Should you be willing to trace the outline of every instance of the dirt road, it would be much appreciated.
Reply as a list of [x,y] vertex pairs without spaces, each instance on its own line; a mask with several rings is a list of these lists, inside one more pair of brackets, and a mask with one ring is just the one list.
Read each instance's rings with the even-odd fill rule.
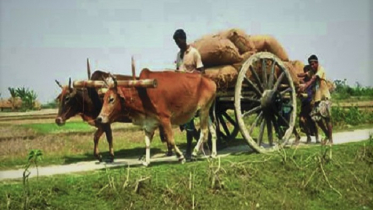
[[[47,176],[59,174],[73,173],[78,172],[88,171],[107,168],[123,166],[130,166],[141,165],[142,163],[137,159],[138,157],[123,159],[116,159],[115,163],[107,164],[98,164],[97,161],[88,161],[65,165],[59,165],[51,166],[39,167],[39,176]],[[345,143],[362,141],[368,139],[370,134],[373,134],[373,128],[369,129],[364,129],[344,132],[334,133],[333,136],[335,144],[341,144]],[[23,173],[23,169],[16,170],[0,171],[0,181],[5,180],[14,179],[18,179],[22,178]],[[239,146],[231,147],[218,151],[220,157],[224,157],[228,155],[233,153],[246,152],[250,150],[249,146],[243,145]],[[156,154],[152,156],[151,162],[176,162],[177,160],[176,156],[170,157],[166,157],[162,154]],[[30,177],[34,177],[37,176],[36,168],[31,168],[30,171],[31,172]],[[300,146],[306,141],[305,137],[302,137]],[[289,144],[291,144],[293,140],[290,140]]]

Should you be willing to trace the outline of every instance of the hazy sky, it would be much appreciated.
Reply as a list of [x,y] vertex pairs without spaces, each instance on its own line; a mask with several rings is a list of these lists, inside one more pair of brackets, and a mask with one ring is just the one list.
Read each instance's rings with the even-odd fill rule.
[[212,1],[194,0],[183,1],[169,0],[98,1],[90,0],[0,0],[0,92],[2,97],[9,97],[8,87],[24,87],[34,89],[43,103],[54,99],[61,90],[55,83],[54,78],[66,85],[70,76],[72,80],[86,79],[86,58],[90,58],[92,69],[102,69],[114,73],[131,74],[130,67],[131,54],[135,56],[137,71],[137,75],[144,66],[153,69],[172,68],[178,49],[171,37],[177,28],[184,28],[190,42],[204,35],[235,27],[243,29],[249,34],[270,34],[276,37],[287,51],[291,60],[301,60],[305,62],[309,54],[317,54],[321,63],[325,68],[329,79],[347,79],[353,86],[357,81],[365,86],[372,86],[373,76],[372,70],[373,62],[373,0],[309,0],[305,1],[293,0],[216,0]]

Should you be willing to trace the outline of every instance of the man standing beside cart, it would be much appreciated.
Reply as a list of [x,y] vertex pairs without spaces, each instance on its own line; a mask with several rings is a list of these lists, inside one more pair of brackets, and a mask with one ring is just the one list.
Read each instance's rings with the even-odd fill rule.
[[[316,122],[312,119],[310,113],[311,115],[313,105],[313,101],[314,89],[313,85],[311,85],[307,87],[306,92],[306,96],[302,97],[301,95],[301,108],[299,116],[299,125],[302,131],[306,133],[307,137],[307,144],[311,142],[311,136],[315,136],[316,140],[316,143],[320,143],[319,141],[318,130],[316,124]],[[303,69],[304,72],[297,75],[301,79],[302,83],[304,83],[308,82],[315,73],[310,65],[306,65]]]
[[325,134],[326,138],[323,143],[325,144],[329,139],[329,144],[333,144],[332,132],[331,111],[331,103],[330,99],[331,99],[330,93],[326,81],[326,74],[324,68],[318,63],[318,59],[316,55],[312,55],[308,58],[308,62],[312,69],[315,73],[310,80],[300,87],[299,91],[304,92],[310,85],[314,85],[315,89],[315,94],[313,95],[314,105],[311,114],[312,119],[318,124]]
[[[201,56],[197,49],[187,44],[186,34],[183,29],[179,29],[174,32],[173,38],[176,44],[180,50],[177,54],[176,61],[175,60],[176,66],[176,71],[180,72],[189,73],[204,73],[204,66],[202,62]],[[197,140],[199,137],[198,133],[194,125],[194,118],[191,121],[185,124],[180,126],[180,129],[183,130],[185,129],[187,133],[187,149],[186,154],[187,158],[190,158],[191,152],[191,144],[194,136]]]

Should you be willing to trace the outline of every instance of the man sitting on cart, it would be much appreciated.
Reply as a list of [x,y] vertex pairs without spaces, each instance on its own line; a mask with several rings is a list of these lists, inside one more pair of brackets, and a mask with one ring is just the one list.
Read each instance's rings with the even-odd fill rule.
[[318,59],[316,55],[312,55],[308,58],[308,62],[312,69],[315,73],[308,82],[307,82],[299,88],[299,92],[303,92],[311,85],[315,85],[315,93],[313,96],[314,106],[312,110],[311,115],[312,119],[317,122],[317,123],[323,131],[325,133],[326,139],[322,142],[326,144],[328,139],[330,144],[333,144],[332,132],[331,111],[331,103],[330,99],[331,99],[330,93],[326,81],[326,76],[324,68],[318,63]]
[[[183,29],[179,29],[174,32],[173,38],[176,44],[180,50],[177,54],[176,61],[175,60],[176,66],[176,71],[180,72],[189,73],[204,73],[204,66],[202,62],[201,56],[197,49],[187,44],[186,34]],[[197,140],[199,137],[198,133],[194,125],[194,119],[191,120],[191,121],[179,127],[182,131],[185,129],[187,133],[187,146],[186,157],[189,158],[191,157],[191,144],[194,136]]]

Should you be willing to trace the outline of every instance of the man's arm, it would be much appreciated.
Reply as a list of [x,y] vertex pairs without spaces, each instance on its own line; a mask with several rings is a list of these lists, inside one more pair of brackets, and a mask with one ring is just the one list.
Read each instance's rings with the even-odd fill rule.
[[312,77],[309,81],[304,84],[304,86],[302,86],[299,88],[299,92],[304,92],[304,90],[305,90],[312,84],[316,81],[317,77],[317,75],[316,75],[312,76]]
[[297,76],[300,77],[305,77],[309,74],[305,73],[298,73]]
[[180,70],[179,69],[180,59],[180,52],[178,52],[176,56],[175,67],[176,65],[176,71]]

